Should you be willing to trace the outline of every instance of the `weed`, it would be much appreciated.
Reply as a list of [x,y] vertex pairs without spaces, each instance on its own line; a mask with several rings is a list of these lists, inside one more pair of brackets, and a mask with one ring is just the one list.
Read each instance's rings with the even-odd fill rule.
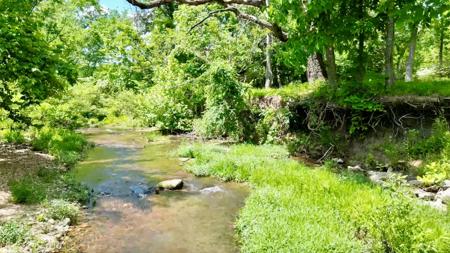
[[1,224],[0,225],[0,247],[3,247],[9,245],[20,244],[24,242],[29,235],[29,228],[21,222],[13,220],[11,220]]

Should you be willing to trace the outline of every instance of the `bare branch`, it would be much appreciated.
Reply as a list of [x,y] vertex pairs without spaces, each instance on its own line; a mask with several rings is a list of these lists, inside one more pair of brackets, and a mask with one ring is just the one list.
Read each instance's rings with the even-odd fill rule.
[[232,4],[246,5],[249,6],[260,7],[264,5],[264,1],[262,0],[156,0],[148,2],[149,3],[136,0],[127,0],[129,3],[142,9],[150,9],[160,7],[160,6],[168,4],[177,2],[177,3],[196,6],[208,3],[218,3],[223,5]]
[[288,40],[288,36],[277,24],[273,24],[267,21],[261,20],[254,16],[246,13],[241,12],[238,8],[234,7],[233,6],[231,10],[235,13],[238,18],[249,21],[267,29],[271,31],[275,37],[277,37],[280,41],[285,42]]
[[219,13],[226,12],[233,12],[239,19],[246,20],[258,25],[271,31],[275,37],[276,37],[281,41],[286,42],[288,39],[287,33],[283,32],[281,28],[277,25],[263,20],[258,19],[257,17],[246,13],[241,12],[237,7],[233,6],[228,6],[230,7],[209,12],[207,16],[198,22],[193,26],[190,28],[189,33],[197,27],[206,21],[206,20]]
[[221,9],[209,12],[207,16],[198,22],[189,29],[188,33],[190,33],[196,28],[206,21],[208,19],[219,13],[224,12],[233,11],[229,8],[224,8],[226,9]]

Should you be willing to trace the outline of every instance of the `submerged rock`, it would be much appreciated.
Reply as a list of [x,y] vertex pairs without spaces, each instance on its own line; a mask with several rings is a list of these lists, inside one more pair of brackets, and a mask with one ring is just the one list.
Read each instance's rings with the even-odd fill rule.
[[215,193],[220,192],[224,192],[224,191],[221,187],[217,186],[213,186],[215,187],[209,187],[201,189],[200,192],[204,194]]
[[158,183],[156,188],[160,190],[177,190],[182,189],[184,184],[183,180],[179,179],[173,179],[171,180],[166,180],[159,183]]
[[153,190],[153,188],[145,185],[134,185],[129,187],[132,193],[137,196],[141,198],[146,197],[144,196],[150,194]]

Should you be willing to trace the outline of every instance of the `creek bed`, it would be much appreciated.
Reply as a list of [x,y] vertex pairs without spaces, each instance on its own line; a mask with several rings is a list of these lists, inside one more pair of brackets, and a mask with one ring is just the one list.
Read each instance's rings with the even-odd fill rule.
[[[179,144],[189,140],[178,137],[169,137],[154,142],[146,143],[145,132],[121,130],[123,131],[100,130],[88,132],[88,138],[98,145],[89,151],[86,160],[78,164],[75,169],[76,178],[94,190],[98,197],[95,205],[88,210],[87,227],[76,237],[82,252],[197,252],[238,252],[239,248],[234,237],[233,224],[240,208],[244,205],[244,201],[249,191],[245,185],[233,183],[224,183],[211,178],[197,178],[182,170],[181,163],[175,153]],[[161,180],[180,178],[184,181],[183,191],[165,191],[157,194],[135,195],[132,190],[138,187],[153,187]]]

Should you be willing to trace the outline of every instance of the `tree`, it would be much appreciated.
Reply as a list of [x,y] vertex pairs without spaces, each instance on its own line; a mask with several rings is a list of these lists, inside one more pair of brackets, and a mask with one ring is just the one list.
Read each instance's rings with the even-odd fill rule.
[[0,106],[8,111],[11,118],[22,121],[26,119],[21,115],[20,111],[24,108],[55,94],[71,82],[76,81],[76,71],[73,71],[73,66],[63,58],[58,57],[59,51],[49,45],[45,32],[41,28],[44,23],[45,17],[38,7],[43,1],[26,1],[0,0]]

